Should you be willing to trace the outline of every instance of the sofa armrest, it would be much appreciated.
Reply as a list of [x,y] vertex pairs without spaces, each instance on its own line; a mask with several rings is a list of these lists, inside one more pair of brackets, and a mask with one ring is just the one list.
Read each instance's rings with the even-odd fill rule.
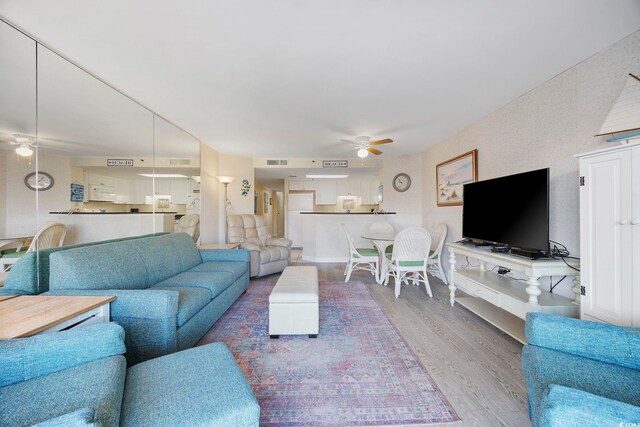
[[569,318],[561,316],[538,313],[527,313],[525,332],[528,344],[591,359],[634,369],[640,369],[640,357],[637,351],[640,346],[640,328],[629,328]]
[[293,243],[292,240],[284,238],[270,238],[266,240],[266,245],[269,246],[275,246],[289,248],[291,247]]
[[7,340],[0,340],[0,387],[59,371],[95,360],[125,353],[124,332],[123,328],[115,323],[105,323],[92,325],[55,333],[38,335],[32,337]]
[[640,407],[618,401],[571,388],[552,384],[543,399],[543,409],[540,426],[548,427],[555,426],[572,427],[595,426],[610,426],[637,425],[640,421]]
[[216,261],[226,261],[249,262],[250,258],[249,250],[241,249],[235,249],[231,250],[225,249],[201,249],[200,252],[201,258],[203,262]]
[[247,242],[245,242],[240,244],[240,248],[248,250],[252,252],[258,252],[262,251],[262,247],[256,244]]
[[163,319],[177,316],[178,306],[178,292],[166,290],[155,290],[151,289],[135,290],[108,289],[106,290],[85,290],[62,289],[49,291],[46,295],[106,296],[116,296],[116,300],[112,302],[110,308],[112,316],[117,317],[139,318],[146,319]]

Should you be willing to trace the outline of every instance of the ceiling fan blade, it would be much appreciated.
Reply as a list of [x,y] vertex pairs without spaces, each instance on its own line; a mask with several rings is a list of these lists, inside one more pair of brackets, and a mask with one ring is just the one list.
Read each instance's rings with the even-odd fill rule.
[[381,140],[373,141],[368,144],[370,145],[378,145],[391,143],[394,141],[391,139],[383,139]]
[[383,153],[381,151],[371,147],[367,148],[366,149],[366,150],[375,155],[379,155]]

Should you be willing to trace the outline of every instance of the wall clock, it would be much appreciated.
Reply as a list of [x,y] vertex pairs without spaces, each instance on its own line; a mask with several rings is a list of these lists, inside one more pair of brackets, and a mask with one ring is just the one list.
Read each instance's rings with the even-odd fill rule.
[[50,189],[54,184],[54,180],[52,176],[48,173],[39,171],[37,174],[37,180],[36,177],[36,172],[32,172],[25,176],[24,182],[27,187],[32,190],[45,191]]
[[405,192],[410,188],[411,184],[411,179],[409,175],[405,173],[398,173],[393,179],[392,184],[394,189],[399,192]]

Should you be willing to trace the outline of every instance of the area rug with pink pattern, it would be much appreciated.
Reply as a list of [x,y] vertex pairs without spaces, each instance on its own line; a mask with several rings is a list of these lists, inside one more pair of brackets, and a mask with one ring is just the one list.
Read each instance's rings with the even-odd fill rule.
[[302,426],[421,425],[461,421],[457,414],[398,331],[372,297],[365,284],[354,282],[320,282],[320,331],[316,340],[304,336],[282,336],[278,339],[270,339],[268,333],[268,298],[278,276],[252,282],[249,289],[223,316],[205,336],[199,344],[221,341],[226,343],[253,389],[261,408],[260,426]]

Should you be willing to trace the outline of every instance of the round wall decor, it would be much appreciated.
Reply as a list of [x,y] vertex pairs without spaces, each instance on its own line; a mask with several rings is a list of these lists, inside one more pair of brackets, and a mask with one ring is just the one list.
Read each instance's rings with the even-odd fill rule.
[[34,191],[37,189],[39,191],[45,191],[50,189],[54,184],[54,178],[49,174],[45,172],[40,171],[36,172],[31,172],[25,176],[24,181],[26,187]]
[[405,173],[399,173],[393,178],[392,183],[394,189],[399,192],[405,192],[410,188],[411,184],[411,179],[409,175]]

